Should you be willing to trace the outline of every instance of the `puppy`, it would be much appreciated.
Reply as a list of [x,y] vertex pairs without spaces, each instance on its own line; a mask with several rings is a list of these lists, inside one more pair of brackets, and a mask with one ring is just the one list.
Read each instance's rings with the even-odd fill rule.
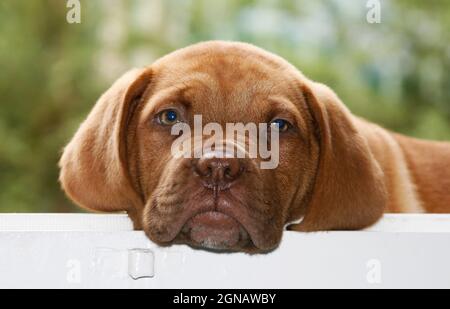
[[[123,76],[101,97],[88,117],[64,151],[60,164],[60,181],[64,190],[73,201],[86,209],[105,212],[127,211],[137,229],[143,229],[151,240],[159,244],[185,243],[196,247],[253,253],[273,250],[279,243],[285,226],[294,231],[347,230],[362,229],[373,224],[386,212],[425,212],[442,213],[450,211],[450,144],[417,140],[393,133],[352,115],[333,91],[326,86],[310,80],[282,58],[247,44],[215,41],[195,45],[169,54],[148,67],[129,71]],[[275,169],[261,169],[260,164],[263,158],[232,158],[209,155],[192,158],[173,156],[172,147],[177,138],[172,131],[174,125],[180,123],[192,125],[195,115],[201,115],[204,123],[243,123],[268,124],[269,129],[278,131],[279,163]]]

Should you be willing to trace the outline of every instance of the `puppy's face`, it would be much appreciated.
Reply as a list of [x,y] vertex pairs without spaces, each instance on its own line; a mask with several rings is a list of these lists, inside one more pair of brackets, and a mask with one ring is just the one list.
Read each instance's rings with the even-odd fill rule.
[[[381,213],[384,205],[384,192],[381,184],[379,168],[374,161],[366,145],[353,126],[348,113],[331,91],[308,80],[289,64],[280,58],[249,45],[234,43],[212,42],[197,45],[166,56],[148,68],[130,72],[119,80],[100,100],[65,151],[61,163],[61,182],[68,195],[79,204],[90,209],[106,211],[128,210],[137,227],[144,229],[150,239],[160,244],[185,243],[198,247],[233,251],[262,252],[274,249],[280,242],[284,225],[303,216],[302,224],[293,226],[294,230],[309,230],[363,227],[375,221]],[[268,145],[279,148],[279,162],[274,168],[262,169],[261,164],[266,158],[249,156],[247,151],[252,140],[242,144],[228,136],[219,142],[235,149],[243,146],[245,155],[241,157],[221,157],[212,149],[195,156],[197,141],[205,142],[209,138],[208,134],[192,135],[188,143],[193,146],[191,156],[174,156],[173,146],[180,136],[172,134],[173,126],[183,124],[195,130],[194,118],[202,116],[202,124],[215,123],[226,132],[226,124],[265,124],[268,130],[276,130],[279,136],[277,146],[269,139]]]
[[[317,142],[312,132],[313,122],[299,87],[295,87],[295,76],[289,76],[280,66],[265,59],[254,59],[242,51],[230,48],[197,55],[190,50],[167,57],[152,66],[152,80],[132,121],[131,130],[136,133],[129,137],[128,148],[133,179],[138,180],[134,185],[142,191],[145,204],[142,216],[142,227],[151,239],[159,243],[184,242],[201,247],[251,251],[272,249],[279,243],[284,226],[291,217],[290,208],[298,196],[304,196],[311,184],[317,162]],[[279,138],[279,164],[272,169],[261,169],[261,157],[231,158],[220,158],[206,152],[195,158],[175,158],[172,153],[172,147],[178,137],[171,134],[172,125],[182,122],[194,128],[194,115],[201,115],[204,127],[209,123],[218,123],[226,132],[226,124],[267,124],[269,130],[281,121],[282,127],[278,128]],[[227,139],[228,144],[237,144],[234,140]],[[209,136],[203,136],[204,142]]]

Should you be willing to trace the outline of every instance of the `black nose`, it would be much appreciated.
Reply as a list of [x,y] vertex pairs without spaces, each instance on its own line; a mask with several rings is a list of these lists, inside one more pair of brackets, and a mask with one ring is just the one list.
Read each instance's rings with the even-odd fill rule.
[[202,178],[203,182],[206,187],[223,190],[228,188],[234,181],[240,177],[244,170],[244,165],[243,161],[237,158],[201,158],[196,162],[195,167],[195,173]]

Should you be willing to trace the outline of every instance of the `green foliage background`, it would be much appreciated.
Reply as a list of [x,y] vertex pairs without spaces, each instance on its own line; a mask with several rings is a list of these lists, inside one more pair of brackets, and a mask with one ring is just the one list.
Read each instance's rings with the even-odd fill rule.
[[382,24],[370,24],[366,22],[367,0],[273,1],[269,0],[82,0],[82,24],[70,24],[66,22],[66,0],[1,0],[0,7],[0,212],[56,212],[77,211],[59,190],[57,162],[62,148],[70,138],[102,92],[122,73],[131,67],[147,65],[163,54],[198,41],[214,39],[239,40],[253,43],[285,57],[311,78],[330,84],[353,112],[394,130],[417,137],[450,141],[450,1],[382,0]]

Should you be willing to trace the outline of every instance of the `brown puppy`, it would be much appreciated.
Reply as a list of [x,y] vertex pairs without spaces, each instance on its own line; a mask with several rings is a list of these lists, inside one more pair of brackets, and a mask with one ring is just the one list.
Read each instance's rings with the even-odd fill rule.
[[[146,68],[133,70],[124,75],[103,95],[64,152],[60,165],[62,186],[72,200],[88,209],[107,212],[128,211],[137,229],[143,229],[152,240],[160,244],[183,243],[210,248],[256,252],[272,250],[280,241],[285,225],[302,218],[302,222],[288,226],[290,230],[303,231],[362,229],[374,223],[386,212],[450,212],[450,144],[420,141],[395,134],[353,116],[330,88],[308,79],[283,59],[248,44],[209,41],[174,52]],[[288,125],[279,135],[280,159],[277,169],[260,169],[258,163],[263,159],[175,158],[170,150],[176,137],[171,134],[167,111],[171,111],[170,118],[192,125],[194,115],[203,115],[203,123],[269,123],[275,119],[283,119]]]

